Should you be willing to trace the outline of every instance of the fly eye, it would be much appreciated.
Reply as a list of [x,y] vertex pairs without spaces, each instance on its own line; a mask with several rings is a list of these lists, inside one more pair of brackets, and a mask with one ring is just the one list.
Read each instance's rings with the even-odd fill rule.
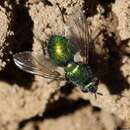
[[96,87],[99,83],[99,80],[97,79],[95,83]]
[[99,83],[99,79],[98,78],[94,78],[93,81],[95,86],[97,86]]

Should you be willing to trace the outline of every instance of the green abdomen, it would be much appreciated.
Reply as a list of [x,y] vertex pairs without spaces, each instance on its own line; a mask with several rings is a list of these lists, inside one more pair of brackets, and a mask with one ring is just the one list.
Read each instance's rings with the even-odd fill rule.
[[70,45],[69,42],[69,40],[62,36],[58,35],[52,35],[50,38],[48,46],[48,52],[50,56],[51,60],[55,65],[62,66],[66,66],[68,63],[73,61],[73,59],[74,55],[73,50]]

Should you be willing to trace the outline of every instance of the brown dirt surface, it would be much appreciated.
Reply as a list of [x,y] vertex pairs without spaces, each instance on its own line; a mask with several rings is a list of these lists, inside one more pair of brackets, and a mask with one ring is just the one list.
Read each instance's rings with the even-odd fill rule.
[[[94,0],[1,0],[0,3],[0,130],[60,130],[58,129],[67,130],[111,130],[119,130],[130,129],[130,0],[109,0],[104,2],[103,0],[98,1]],[[102,97],[98,94],[96,100],[93,94],[81,92],[80,88],[73,85],[73,84],[66,81],[59,81],[55,80],[51,82],[49,79],[34,75],[28,74],[17,68],[13,61],[13,54],[23,51],[31,51],[42,60],[40,56],[44,56],[43,50],[43,46],[46,45],[51,34],[64,34],[64,23],[61,14],[62,14],[69,18],[75,7],[81,10],[83,8],[86,16],[90,22],[89,26],[90,26],[92,38],[100,30],[102,30],[100,35],[96,39],[89,53],[89,64],[99,79],[98,92],[103,93]],[[63,68],[56,68],[60,73],[64,73]],[[61,12],[56,4],[58,2]],[[49,63],[46,66],[53,67]]]

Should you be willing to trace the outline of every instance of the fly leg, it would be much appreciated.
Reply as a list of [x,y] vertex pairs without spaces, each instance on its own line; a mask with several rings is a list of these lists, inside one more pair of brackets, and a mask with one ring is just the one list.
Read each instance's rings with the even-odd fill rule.
[[97,39],[105,30],[105,26],[101,26],[103,27],[100,27],[95,31],[92,33],[91,41],[89,42],[94,42],[96,39],[97,41]]
[[64,30],[62,35],[67,36],[68,30],[68,26],[66,26],[66,23],[64,15],[65,15],[65,11],[62,9],[61,8],[59,5],[59,3],[56,3],[56,5],[58,8],[61,14],[61,17],[64,24]]
[[47,50],[47,43],[46,41],[43,45],[42,43],[42,48],[44,56],[47,56],[48,55]]

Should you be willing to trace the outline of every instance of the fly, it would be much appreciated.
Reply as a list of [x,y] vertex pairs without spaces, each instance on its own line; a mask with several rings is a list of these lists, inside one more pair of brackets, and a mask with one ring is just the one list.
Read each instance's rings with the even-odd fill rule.
[[[88,63],[89,63],[88,52],[89,54],[89,45],[92,41],[94,39],[92,39],[90,34],[88,22],[84,15],[84,13],[78,9],[74,9],[70,17],[67,18],[67,16],[65,17],[62,15],[66,30],[65,31],[64,35],[58,35],[60,34],[52,35],[50,36],[48,42],[47,49],[49,56],[49,60],[44,57],[44,63],[41,63],[43,62],[38,60],[38,59],[31,51],[21,52],[14,54],[13,58],[16,65],[21,69],[29,73],[39,75],[46,78],[62,80],[68,80],[72,82],[74,84],[80,87],[83,92],[88,92],[102,95],[101,93],[97,92],[98,87],[98,79],[93,73],[91,68]],[[63,67],[64,71],[65,71],[65,75],[61,75],[57,70],[56,72],[55,66]],[[74,60],[75,56],[78,52],[83,59],[82,62],[77,62]],[[58,6],[60,9],[59,5]],[[51,65],[52,67],[49,66]]]

